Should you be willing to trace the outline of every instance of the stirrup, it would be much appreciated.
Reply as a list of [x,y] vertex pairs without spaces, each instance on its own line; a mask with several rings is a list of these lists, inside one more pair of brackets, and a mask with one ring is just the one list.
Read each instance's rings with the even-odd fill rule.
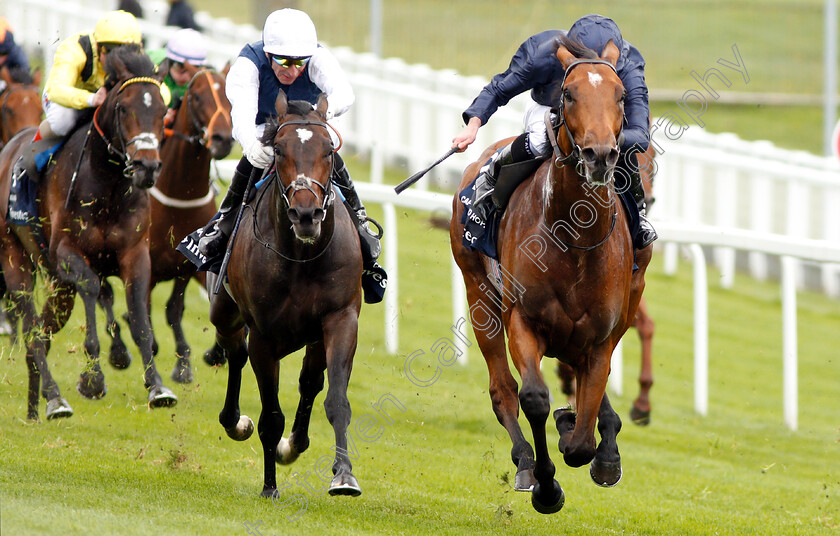
[[198,242],[198,247],[200,252],[209,258],[215,257],[227,248],[226,247],[228,238],[225,234],[219,227],[217,220],[211,229],[201,236]]
[[[384,233],[384,229],[380,223],[365,214],[363,218],[359,218],[359,224],[360,228],[365,230],[366,233],[377,240],[379,240],[383,237]],[[377,233],[368,227],[367,222],[372,224],[377,228]]]

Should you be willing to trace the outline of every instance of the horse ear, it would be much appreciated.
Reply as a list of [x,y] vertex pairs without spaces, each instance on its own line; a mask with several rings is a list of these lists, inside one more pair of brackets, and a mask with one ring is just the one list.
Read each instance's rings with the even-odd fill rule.
[[557,59],[559,60],[565,69],[574,62],[577,58],[564,46],[558,41],[558,48],[556,54]]
[[325,118],[327,113],[328,106],[328,102],[327,97],[325,93],[321,93],[318,97],[315,109],[318,114]]
[[33,85],[38,86],[40,86],[42,81],[42,70],[38,67],[32,74]]
[[275,103],[275,108],[277,112],[277,117],[281,118],[285,116],[287,111],[288,105],[287,96],[281,89],[278,93]]
[[229,60],[225,65],[221,72],[222,75],[226,78],[231,68],[231,63]]
[[614,43],[612,39],[610,39],[602,51],[601,58],[607,61],[615,67],[617,64],[620,54],[618,47]]
[[171,67],[171,61],[169,58],[165,58],[157,67],[155,77],[157,80],[162,82],[168,74]]

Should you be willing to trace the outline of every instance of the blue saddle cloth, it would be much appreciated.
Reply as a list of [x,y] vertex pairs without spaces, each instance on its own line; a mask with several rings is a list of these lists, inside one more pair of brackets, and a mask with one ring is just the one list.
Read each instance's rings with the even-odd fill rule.
[[[194,231],[185,237],[175,249],[181,253],[193,264],[197,267],[197,271],[208,271],[219,275],[224,257],[224,253],[212,258],[208,258],[199,251],[198,243],[204,231],[203,227]],[[362,282],[363,293],[365,303],[373,304],[382,302],[387,285],[387,274],[383,267],[373,260],[363,265]],[[266,183],[272,174],[270,174],[256,183],[253,193]],[[334,188],[342,202],[344,198],[339,188]],[[215,221],[221,216],[218,212],[210,221]]]
[[[461,222],[464,226],[464,232],[462,238],[463,245],[469,249],[478,251],[487,256],[497,261],[499,260],[497,247],[498,231],[501,215],[492,202],[489,207],[487,222],[483,222],[470,210],[474,197],[474,191],[475,179],[459,193],[459,198],[464,207]],[[621,182],[622,174],[616,173],[616,189],[620,192],[619,196],[627,216],[629,229],[631,237],[635,237],[639,231],[640,217],[638,209],[631,193]],[[636,268],[634,264],[634,272]]]
[[[20,177],[14,177],[10,186],[8,210],[6,218],[8,222],[17,225],[29,225],[38,222],[38,183],[33,181],[25,173]],[[49,162],[64,144],[64,139],[50,148],[36,155],[34,161],[39,173],[43,172]],[[34,231],[36,226],[32,226]]]

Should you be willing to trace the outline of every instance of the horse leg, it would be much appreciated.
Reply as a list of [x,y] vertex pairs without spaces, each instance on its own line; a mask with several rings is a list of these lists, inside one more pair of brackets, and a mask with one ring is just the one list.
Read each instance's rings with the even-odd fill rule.
[[277,462],[284,465],[294,462],[300,454],[307,450],[310,442],[309,437],[309,428],[312,409],[316,396],[323,390],[326,366],[326,354],[323,342],[319,341],[307,347],[303,360],[299,381],[300,400],[295,416],[291,432],[288,438],[282,438],[277,449]]
[[358,312],[349,308],[330,315],[324,319],[323,324],[327,372],[329,383],[327,394],[324,403],[327,417],[334,430],[336,454],[332,470],[334,476],[329,487],[329,494],[357,496],[361,494],[361,490],[356,479],[352,473],[352,466],[347,448],[347,431],[351,417],[351,407],[346,394],[357,344],[358,322]]
[[[65,326],[74,308],[76,291],[72,285],[59,282],[49,295],[41,316],[41,328],[44,335],[43,342],[43,355],[46,356],[50,349],[52,336]],[[47,408],[46,413],[47,419],[72,416],[73,411],[68,402],[59,396],[56,386],[55,393],[51,393],[48,387],[48,381],[44,381],[44,395],[47,400]],[[46,361],[43,366],[46,368]]]
[[[489,392],[493,410],[499,422],[507,431],[512,442],[511,457],[513,464],[517,467],[514,483],[514,491],[531,492],[535,483],[534,472],[535,461],[533,449],[525,438],[518,421],[519,411],[518,385],[510,371],[502,326],[502,312],[497,303],[501,303],[501,299],[493,287],[485,287],[488,294],[493,294],[489,299],[482,299],[486,295],[479,290],[485,283],[465,273],[464,278],[467,290],[468,303],[477,310],[474,316],[471,311],[471,318],[476,340],[485,360],[489,375]],[[480,309],[487,315],[487,319],[476,318]]]
[[112,287],[106,278],[102,278],[100,285],[100,293],[98,299],[99,304],[105,313],[106,317],[106,330],[112,340],[109,355],[109,361],[112,366],[117,369],[125,369],[129,367],[132,360],[131,354],[124,342],[121,336],[121,328],[114,315],[114,293]]
[[150,280],[151,264],[148,249],[140,246],[125,251],[119,260],[121,275],[125,285],[126,300],[129,317],[129,326],[133,338],[140,351],[144,369],[144,385],[149,390],[148,401],[150,407],[154,408],[175,406],[178,400],[174,393],[164,385],[154,363],[152,344],[152,335],[149,311]]
[[173,332],[176,342],[176,364],[171,375],[172,380],[179,383],[192,383],[193,377],[190,362],[191,349],[185,338],[182,323],[186,287],[189,282],[189,277],[179,276],[174,279],[172,292],[166,306],[166,313],[167,321]]
[[230,363],[228,370],[228,378],[224,405],[219,415],[219,421],[230,438],[239,441],[244,441],[252,435],[254,428],[253,422],[248,416],[240,415],[239,401],[242,370],[248,359],[248,350],[245,342],[244,323],[236,305],[223,288],[211,301],[210,312],[210,320],[216,328],[216,346],[227,356]]
[[262,407],[258,425],[258,434],[263,447],[264,467],[264,485],[261,497],[272,497],[277,494],[275,461],[278,444],[282,436],[285,425],[285,418],[280,407],[278,397],[278,389],[279,361],[276,357],[276,347],[254,330],[250,330],[248,352],[252,367],[257,381]]
[[606,391],[602,399],[598,416],[598,429],[601,439],[596,450],[596,454],[590,466],[590,476],[597,485],[604,487],[613,487],[620,481],[622,474],[620,456],[616,438],[621,428],[621,420],[611,406]]
[[99,276],[91,269],[82,255],[73,250],[63,242],[58,249],[58,274],[63,282],[74,285],[84,303],[86,322],[85,350],[89,361],[86,369],[81,373],[77,386],[77,391],[83,396],[90,399],[102,398],[107,390],[103,374],[99,362],[100,345],[96,328],[96,306],[101,287]]
[[558,360],[556,371],[561,384],[561,392],[566,396],[569,407],[574,409],[575,385],[574,370],[567,364]]
[[536,457],[534,469],[535,484],[532,493],[532,505],[538,512],[546,514],[558,512],[563,506],[565,499],[562,488],[554,478],[555,467],[548,453],[545,429],[550,410],[549,390],[545,383],[540,370],[540,362],[545,350],[544,344],[538,339],[518,311],[514,310],[510,316],[509,326],[510,330],[509,342],[512,359],[522,379],[522,386],[519,392],[520,405],[532,429]]
[[554,412],[557,429],[560,434],[559,449],[564,455],[564,462],[571,467],[579,467],[592,461],[595,455],[596,445],[594,434],[595,425],[605,392],[609,370],[612,345],[603,344],[592,349],[589,356],[581,356],[579,363],[586,364],[576,367],[576,401],[577,415],[563,408]]
[[631,408],[630,415],[631,420],[636,424],[644,426],[650,423],[651,408],[649,398],[650,389],[653,383],[652,358],[652,347],[655,325],[652,319],[647,312],[646,302],[643,298],[639,303],[634,322],[641,340],[641,367],[639,379],[640,391]]

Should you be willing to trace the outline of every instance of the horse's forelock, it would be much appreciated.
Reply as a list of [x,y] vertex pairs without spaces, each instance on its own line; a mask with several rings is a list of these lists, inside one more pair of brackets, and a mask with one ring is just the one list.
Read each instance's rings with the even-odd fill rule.
[[26,68],[22,66],[16,66],[9,69],[9,74],[12,81],[16,83],[27,85],[33,84],[34,82],[31,72]]
[[[307,101],[298,100],[288,101],[288,106],[285,118],[291,115],[295,115],[304,118],[315,111],[312,104]],[[263,135],[260,139],[261,143],[268,145],[272,144],[280,125],[280,118],[274,116],[268,117]]]
[[113,87],[120,79],[120,75],[118,72],[118,61],[122,63],[130,74],[134,77],[151,77],[155,76],[155,68],[153,63],[149,57],[143,50],[141,46],[136,44],[128,44],[115,47],[108,54],[105,59],[106,87]]
[[561,35],[556,38],[555,45],[555,52],[559,46],[563,46],[574,56],[581,59],[599,59],[598,54],[593,50],[583,45],[580,41],[574,40],[565,35]]

